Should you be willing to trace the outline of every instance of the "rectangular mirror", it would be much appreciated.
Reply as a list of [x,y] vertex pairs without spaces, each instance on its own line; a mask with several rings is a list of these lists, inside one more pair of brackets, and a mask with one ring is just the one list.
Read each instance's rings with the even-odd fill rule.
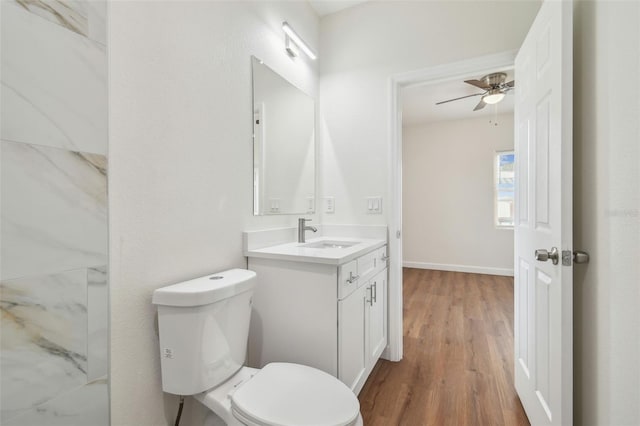
[[254,215],[298,214],[313,213],[315,208],[315,100],[303,92],[256,58],[252,56],[253,96],[254,200]]

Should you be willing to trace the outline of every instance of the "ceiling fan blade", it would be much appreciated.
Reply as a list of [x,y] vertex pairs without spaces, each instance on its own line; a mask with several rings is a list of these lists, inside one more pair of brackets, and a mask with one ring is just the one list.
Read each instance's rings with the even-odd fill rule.
[[515,85],[515,80],[513,80],[505,84],[507,86],[511,88],[513,88]]
[[465,80],[464,82],[472,85],[482,89],[486,90],[491,88],[491,86],[482,81],[473,79],[475,80]]
[[483,95],[486,93],[476,93],[478,94],[474,94],[460,97],[443,101],[437,102],[436,105],[438,105],[454,101],[466,98]]
[[487,104],[481,99],[479,103],[476,106],[473,111],[476,111],[484,108]]

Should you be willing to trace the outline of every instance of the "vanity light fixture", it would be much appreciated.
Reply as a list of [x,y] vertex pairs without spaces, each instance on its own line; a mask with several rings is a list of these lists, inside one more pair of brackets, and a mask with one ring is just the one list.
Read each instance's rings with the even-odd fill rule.
[[285,34],[285,48],[289,54],[289,55],[293,57],[298,56],[296,47],[303,51],[308,57],[314,60],[318,57],[311,49],[302,39],[291,27],[286,21],[282,23],[282,28]]

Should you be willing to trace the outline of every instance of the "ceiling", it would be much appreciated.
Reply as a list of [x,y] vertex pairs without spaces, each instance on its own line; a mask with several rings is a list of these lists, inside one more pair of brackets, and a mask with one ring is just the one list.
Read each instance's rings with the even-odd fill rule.
[[[454,98],[482,92],[482,90],[462,81],[469,79],[479,79],[483,75],[473,75],[468,77],[436,84],[416,86],[403,89],[402,96],[403,125],[409,125],[439,121],[481,117],[492,117],[496,112],[499,114],[513,112],[514,106],[513,91],[509,92],[501,102],[495,105],[487,105],[484,109],[474,112],[473,110],[480,100],[480,96],[463,99],[439,105],[434,105],[438,102]],[[511,81],[513,77],[513,70],[495,70],[507,73],[507,81]]]
[[363,3],[370,0],[308,0],[309,3],[316,12],[320,17],[343,10],[344,9]]

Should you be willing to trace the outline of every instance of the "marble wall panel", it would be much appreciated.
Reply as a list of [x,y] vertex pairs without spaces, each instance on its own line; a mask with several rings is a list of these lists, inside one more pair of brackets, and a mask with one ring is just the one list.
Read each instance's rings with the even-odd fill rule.
[[98,0],[83,1],[65,0],[14,0],[26,10],[78,34],[89,38],[102,44],[106,44],[106,1]]
[[58,426],[109,426],[108,386],[107,380],[103,378],[89,383],[42,404],[27,412],[4,423],[5,426],[33,426],[37,425]]
[[108,301],[109,303],[107,268],[106,265],[101,267],[89,268],[87,272],[87,281],[88,333],[88,380],[90,381],[107,375],[108,365]]
[[2,313],[0,351],[0,408],[0,423],[31,410],[36,406],[61,394],[85,384],[87,379],[87,269],[81,269],[52,275],[27,277],[0,281],[0,308]]
[[0,425],[109,425],[109,404],[107,375],[108,337],[107,220],[107,80],[106,29],[107,9],[105,0],[0,0],[1,35],[0,162],[0,343]]
[[2,141],[0,145],[1,211],[0,236],[2,240],[0,255],[2,262],[1,278],[5,280],[18,277],[49,274],[57,272],[107,264],[107,195],[106,160],[104,156],[63,150],[27,144]]
[[107,58],[105,46],[58,25],[52,23],[29,11],[41,9],[33,6],[28,10],[14,1],[1,1],[1,78],[2,88],[0,126],[0,137],[4,140],[43,145],[105,155],[107,150]]

